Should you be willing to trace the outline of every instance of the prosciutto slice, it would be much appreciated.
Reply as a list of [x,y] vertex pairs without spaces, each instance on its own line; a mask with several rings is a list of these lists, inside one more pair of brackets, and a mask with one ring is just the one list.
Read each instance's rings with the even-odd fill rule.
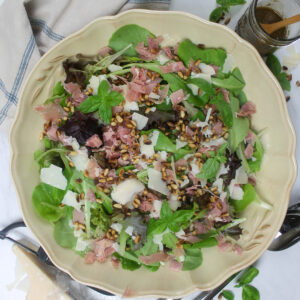
[[174,92],[170,95],[170,96],[172,104],[174,109],[176,109],[179,103],[180,103],[184,100],[184,96],[185,97],[182,89],[181,89]]
[[242,106],[240,110],[237,114],[237,116],[241,117],[245,117],[253,114],[256,113],[256,107],[254,103],[250,101],[249,101],[242,105]]
[[65,83],[65,88],[72,96],[70,99],[71,101],[76,107],[80,105],[87,97],[80,89],[79,85],[76,83],[71,82],[69,83]]
[[182,62],[180,61],[178,62],[170,62],[165,66],[160,66],[160,68],[163,73],[180,72],[186,72],[186,68]]

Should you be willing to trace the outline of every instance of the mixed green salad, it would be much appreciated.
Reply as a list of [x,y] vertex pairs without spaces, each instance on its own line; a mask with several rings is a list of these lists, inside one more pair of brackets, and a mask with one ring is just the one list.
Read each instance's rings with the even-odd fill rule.
[[105,262],[109,259],[116,268],[120,263],[124,269],[133,270],[144,267],[154,272],[167,262],[172,270],[194,270],[202,264],[202,248],[217,246],[220,251],[233,251],[242,256],[243,250],[239,244],[239,238],[242,232],[240,224],[246,220],[240,215],[250,205],[259,204],[269,208],[259,197],[255,189],[255,173],[260,170],[264,152],[258,133],[251,127],[251,116],[257,109],[242,90],[246,83],[238,67],[230,71],[225,71],[226,51],[221,48],[208,48],[202,44],[197,45],[188,39],[177,40],[169,36],[156,36],[144,28],[133,24],[121,27],[111,36],[108,46],[101,49],[97,55],[90,57],[79,54],[63,62],[66,77],[54,86],[52,96],[35,109],[43,115],[45,122],[41,135],[42,145],[33,156],[39,168],[41,182],[34,189],[32,198],[35,209],[40,216],[54,225],[54,238],[60,246],[71,249],[85,258],[86,263]]

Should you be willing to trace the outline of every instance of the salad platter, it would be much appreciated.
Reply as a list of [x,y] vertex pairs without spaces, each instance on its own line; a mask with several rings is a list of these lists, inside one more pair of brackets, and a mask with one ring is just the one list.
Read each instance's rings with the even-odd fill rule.
[[[198,289],[211,289],[239,270],[252,263],[266,249],[281,225],[287,207],[289,194],[296,172],[294,157],[295,143],[294,133],[288,117],[281,89],[253,47],[226,28],[184,13],[133,10],[114,17],[101,18],[60,43],[47,53],[36,66],[24,87],[16,120],[11,133],[12,157],[12,171],[25,221],[37,237],[54,263],[77,280],[125,296],[144,296],[179,297]],[[183,28],[176,24],[178,18]],[[166,26],[159,26],[167,19]]]

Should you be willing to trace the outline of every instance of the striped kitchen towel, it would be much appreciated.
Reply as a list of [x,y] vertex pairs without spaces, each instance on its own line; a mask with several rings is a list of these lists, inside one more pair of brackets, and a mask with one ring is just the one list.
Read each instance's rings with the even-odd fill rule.
[[117,14],[118,12],[134,8],[140,8],[162,10],[168,10],[170,0],[88,0],[84,1],[80,0],[49,0],[45,1],[35,0],[0,0],[0,128],[1,132],[8,133],[15,114],[21,87],[24,79],[40,57],[56,43],[98,17]]

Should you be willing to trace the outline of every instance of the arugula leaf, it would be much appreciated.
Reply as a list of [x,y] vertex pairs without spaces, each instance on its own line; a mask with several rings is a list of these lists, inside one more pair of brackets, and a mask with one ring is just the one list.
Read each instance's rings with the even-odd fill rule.
[[43,218],[51,222],[55,222],[59,220],[64,214],[64,209],[59,206],[66,192],[62,190],[49,185],[44,183],[40,183],[40,184],[36,186],[33,192],[32,197],[33,205],[38,214]]
[[158,252],[158,245],[155,243],[154,243],[152,239],[147,238],[147,240],[143,247],[137,250],[135,253],[138,256],[142,255],[143,256],[148,256],[154,253]]
[[230,73],[229,77],[222,79],[215,77],[213,77],[211,78],[212,82],[215,86],[225,88],[232,91],[238,90],[242,90],[244,88],[245,84],[246,83],[241,82],[241,81],[231,74]]
[[109,41],[109,47],[115,50],[116,51],[118,51],[124,48],[130,44],[132,44],[132,46],[125,51],[124,54],[130,56],[138,56],[138,54],[135,48],[140,42],[144,42],[146,46],[147,44],[148,46],[148,42],[147,38],[149,37],[154,38],[155,36],[149,31],[147,29],[134,24],[130,24],[123,26],[116,31],[114,32]]
[[290,91],[291,87],[290,83],[287,79],[287,75],[285,72],[281,72],[282,68],[280,63],[277,57],[273,54],[269,54],[267,57],[266,63],[279,82],[283,90],[285,90]]
[[107,80],[102,80],[99,85],[98,90],[98,94],[95,96],[91,96],[86,99],[80,104],[78,108],[81,112],[86,113],[90,113],[98,110],[100,116],[105,123],[109,123],[112,117],[112,107],[120,104],[124,99],[123,95],[115,91],[109,91],[109,85]]
[[248,133],[249,129],[249,122],[248,118],[241,118],[236,116],[236,114],[239,110],[239,100],[231,95],[230,99],[230,103],[233,116],[233,123],[232,128],[229,129],[229,141],[230,147],[232,152],[236,151],[237,148],[240,143],[243,142]]
[[278,76],[281,72],[282,68],[280,63],[277,57],[273,54],[269,54],[267,57],[266,62],[267,65],[275,76]]
[[163,233],[166,229],[168,224],[167,223],[166,221],[161,219],[157,220],[151,218],[148,223],[147,226],[147,236],[152,236],[154,235]]
[[256,192],[254,188],[251,184],[246,184],[242,186],[244,193],[242,200],[231,200],[231,202],[233,205],[236,211],[236,212],[240,212],[244,210],[248,205],[255,201],[256,197]]
[[[127,46],[121,49],[115,53],[111,55],[108,55],[103,58],[100,60],[95,64],[90,64],[86,65],[84,69],[88,72],[90,76],[106,68],[111,64],[119,57],[129,49],[132,45],[133,44],[128,44]],[[112,73],[116,74],[118,72],[124,73],[124,70],[120,70],[118,71],[110,73],[110,76]]]
[[174,232],[178,232],[183,224],[188,222],[189,221],[190,221],[194,214],[194,210],[183,210],[172,212],[166,200],[164,200],[161,208],[160,219],[156,220],[152,218],[149,221],[147,225],[147,236],[150,237],[154,235],[155,234],[160,234],[164,232],[167,228]]
[[214,237],[209,237],[193,244],[184,244],[184,249],[197,248],[207,248],[216,246],[218,243],[217,239]]
[[137,179],[142,182],[146,184],[148,183],[148,171],[149,170],[146,169],[142,170],[138,172],[137,172],[136,176],[137,174]]
[[162,238],[162,242],[167,248],[172,249],[176,248],[176,243],[177,245],[178,240],[176,236],[173,232],[169,232],[165,234],[164,234]]
[[139,269],[141,266],[142,265],[132,260],[125,258],[116,252],[112,255],[115,257],[120,260],[121,264],[123,269],[133,271]]
[[230,300],[234,300],[234,294],[229,290],[223,290],[221,294],[225,299]]
[[239,99],[240,105],[241,106],[247,102],[248,100],[246,95],[244,91],[240,91],[237,95],[238,99]]
[[237,281],[239,283],[234,287],[240,287],[248,284],[252,282],[255,277],[259,274],[259,270],[256,268],[251,266],[251,267],[248,268]]
[[192,58],[195,61],[199,59],[204,63],[208,64],[212,64],[221,67],[223,67],[226,57],[227,56],[226,51],[220,48],[206,48],[202,49],[198,47],[188,39],[185,39],[179,44],[178,49],[178,55],[187,67],[190,62]]
[[216,8],[210,13],[209,17],[209,21],[214,22],[218,22],[221,18],[224,12],[224,8],[221,6]]
[[199,267],[202,263],[203,257],[202,258],[202,253],[200,249],[196,249],[190,248],[192,249],[185,249],[185,258],[182,269],[184,271],[193,270]]
[[164,201],[161,207],[160,214],[160,218],[163,219],[167,219],[165,220],[170,221],[172,217],[173,214],[171,209],[167,202],[165,201]]
[[243,287],[242,295],[242,299],[245,300],[260,300],[260,294],[258,290],[254,287],[250,285],[247,285]]
[[237,79],[244,84],[246,84],[246,83],[239,68],[237,67],[236,67],[232,70],[231,74]]
[[230,104],[225,101],[224,96],[220,93],[210,101],[211,104],[215,104],[220,112],[224,123],[228,128],[232,126],[233,122],[233,117],[231,109]]
[[250,170],[251,173],[256,172],[257,172],[261,169],[260,168],[264,154],[264,149],[262,144],[258,136],[256,136],[256,140],[255,140],[253,156],[256,160],[249,159],[248,162],[248,163]]
[[62,81],[58,81],[55,85],[52,91],[52,96],[45,101],[44,104],[49,104],[55,101],[56,99],[61,98],[62,101],[64,101],[67,97],[69,94],[65,91],[64,87],[61,82]]
[[164,151],[172,153],[177,154],[180,156],[175,158],[178,159],[186,155],[187,154],[195,152],[193,150],[183,149],[185,148],[176,149],[176,144],[175,144],[165,135],[161,132],[162,131],[156,130],[159,131],[159,135],[155,146],[154,147],[155,151]]
[[290,83],[287,78],[287,74],[284,72],[280,73],[280,74],[276,76],[283,90],[291,91],[291,87]]
[[[64,217],[57,222],[55,223],[54,230],[54,236],[55,240],[61,247],[66,248],[74,248],[76,245],[77,239],[74,235],[74,228],[71,227],[69,223],[70,223],[71,218],[69,217]],[[73,210],[74,209],[70,210],[73,211]]]
[[208,158],[202,167],[201,171],[195,176],[198,177],[200,179],[211,179],[215,178],[220,167],[220,163],[217,159],[213,158]]

